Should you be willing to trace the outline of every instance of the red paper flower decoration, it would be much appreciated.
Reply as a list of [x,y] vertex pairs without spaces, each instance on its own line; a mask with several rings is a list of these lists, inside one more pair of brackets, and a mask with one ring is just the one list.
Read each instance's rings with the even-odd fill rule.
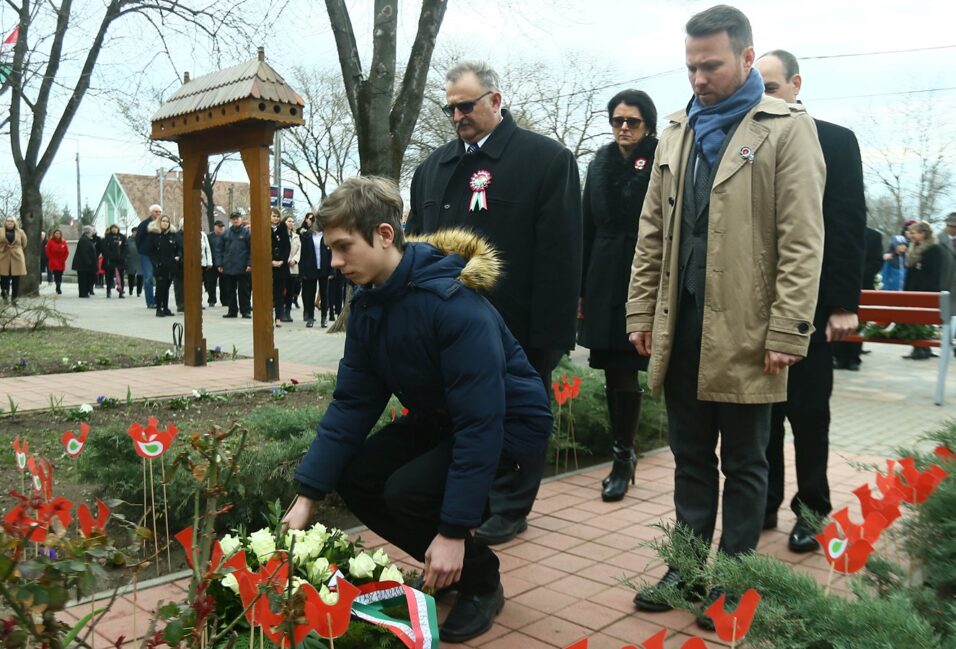
[[577,398],[579,395],[581,383],[581,378],[578,376],[574,376],[572,382],[569,387],[570,389],[570,394],[571,398]]
[[716,632],[721,641],[734,643],[742,639],[748,632],[751,626],[757,606],[760,600],[759,592],[751,588],[742,595],[736,608],[733,613],[727,613],[724,609],[726,595],[723,594],[708,607],[705,612],[714,622]]
[[864,518],[863,524],[856,524],[850,521],[848,507],[843,508],[832,514],[832,518],[837,521],[842,529],[844,536],[852,543],[861,540],[866,540],[872,545],[876,543],[882,533],[889,525],[886,519],[878,512],[872,512]]
[[347,631],[349,626],[353,601],[361,592],[361,590],[342,578],[336,580],[336,589],[338,593],[338,601],[332,605],[326,604],[311,585],[303,585],[303,588],[308,588],[306,606],[306,617],[312,621],[311,629],[315,630],[318,635],[324,638],[336,638],[341,636]]
[[901,468],[899,473],[894,472],[896,463],[892,460],[887,460],[887,474],[883,475],[878,473],[876,479],[878,487],[884,494],[893,487],[899,489],[905,502],[912,504],[920,504],[924,502],[944,478],[948,476],[947,472],[937,465],[933,465],[928,469],[921,472],[916,469],[914,457],[907,457],[897,460]]
[[[664,641],[668,632],[666,628],[661,630],[643,642],[641,646],[647,649],[665,649]],[[688,640],[682,645],[682,649],[708,649],[704,640],[698,637],[695,637]]]
[[9,534],[34,543],[41,543],[45,542],[48,531],[48,520],[44,521],[27,515],[28,506],[21,503],[6,514],[3,520],[3,526],[5,531]]
[[106,524],[112,512],[101,499],[97,499],[97,516],[94,521],[89,507],[84,503],[77,508],[77,517],[79,524],[81,533],[84,538],[91,538],[95,536],[104,536]]
[[836,522],[830,522],[821,534],[816,536],[823,548],[825,557],[835,571],[845,574],[855,573],[865,566],[868,556],[873,550],[872,544],[863,538],[853,542],[839,534]]
[[80,435],[76,436],[72,431],[65,431],[62,437],[61,441],[68,455],[72,457],[77,457],[83,450],[90,428],[86,422],[80,424]]
[[38,459],[31,455],[27,461],[27,465],[33,477],[33,484],[35,491],[47,500],[52,499],[53,487],[53,470],[51,465],[43,458]]
[[146,459],[154,459],[166,452],[179,431],[174,425],[169,424],[166,430],[159,431],[157,427],[159,421],[151,416],[148,420],[148,425],[144,427],[135,421],[128,430],[128,434],[134,442],[134,447],[138,455]]
[[23,442],[21,447],[20,437],[18,435],[12,443],[18,468],[22,472],[26,470],[27,466],[27,459],[29,452],[29,444],[25,439]]
[[956,461],[956,453],[950,449],[945,444],[939,446],[934,450],[934,454],[938,457],[944,460]]
[[570,396],[570,391],[566,391],[563,384],[557,382],[553,382],[552,386],[555,400],[559,406],[563,406],[565,402],[566,403]]
[[50,521],[56,517],[64,529],[68,527],[73,520],[72,513],[73,503],[64,497],[58,497],[50,501],[39,506],[37,510],[38,518],[44,521]]
[[[188,567],[193,568],[194,547],[193,544],[193,527],[189,526],[175,535],[174,537],[184,548]],[[208,573],[213,573],[217,572],[222,561],[223,556],[223,552],[218,540],[214,540],[212,544],[210,561]]]
[[862,516],[866,519],[873,511],[879,513],[886,521],[887,527],[895,521],[900,515],[899,505],[904,495],[895,487],[888,490],[884,495],[882,499],[874,499],[869,484],[864,484],[852,492],[857,496],[860,503]]

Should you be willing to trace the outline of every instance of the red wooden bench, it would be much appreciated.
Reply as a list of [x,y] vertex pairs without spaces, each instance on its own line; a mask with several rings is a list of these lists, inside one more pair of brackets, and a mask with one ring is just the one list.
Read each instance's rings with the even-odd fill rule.
[[935,398],[936,405],[943,405],[945,383],[949,362],[952,355],[952,331],[949,291],[935,292],[922,292],[863,290],[860,295],[860,305],[858,313],[861,324],[868,322],[886,325],[891,323],[941,326],[940,339],[907,340],[888,338],[873,338],[854,335],[846,338],[846,342],[863,342],[897,344],[919,347],[940,347],[940,355]]

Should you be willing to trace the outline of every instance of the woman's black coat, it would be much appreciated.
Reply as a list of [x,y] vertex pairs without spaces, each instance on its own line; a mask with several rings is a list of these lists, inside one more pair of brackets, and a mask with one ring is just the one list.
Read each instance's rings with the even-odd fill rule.
[[907,269],[904,290],[909,291],[919,291],[938,292],[940,289],[943,266],[943,251],[939,244],[932,244],[922,252],[921,259],[914,266]]
[[625,331],[625,307],[640,215],[651,173],[658,140],[649,135],[639,143],[627,158],[623,157],[617,144],[613,142],[600,149],[588,169],[583,198],[583,274],[581,292],[584,319],[580,327],[578,342],[592,350],[634,350]]
[[98,260],[99,254],[95,243],[91,237],[83,235],[79,239],[72,260],[71,269],[79,273],[85,272],[95,274],[98,269]]
[[147,240],[147,253],[153,263],[155,276],[164,277],[175,277],[179,265],[177,258],[182,259],[183,252],[181,239],[172,228],[164,232],[150,228]]

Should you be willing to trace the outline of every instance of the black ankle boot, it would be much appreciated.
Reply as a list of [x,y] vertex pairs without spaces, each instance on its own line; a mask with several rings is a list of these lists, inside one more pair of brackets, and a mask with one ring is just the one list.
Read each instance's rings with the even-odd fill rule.
[[614,438],[613,453],[614,459],[611,473],[603,482],[602,500],[612,502],[621,500],[628,491],[629,483],[634,485],[637,457],[633,447],[634,439],[638,426],[641,407],[642,391],[633,391],[609,390],[609,410],[612,434]]
[[629,483],[634,485],[637,457],[632,447],[621,447],[615,442],[613,448],[614,458],[611,473],[607,478],[605,486],[602,492],[602,500],[606,502],[613,502],[621,500],[628,491]]

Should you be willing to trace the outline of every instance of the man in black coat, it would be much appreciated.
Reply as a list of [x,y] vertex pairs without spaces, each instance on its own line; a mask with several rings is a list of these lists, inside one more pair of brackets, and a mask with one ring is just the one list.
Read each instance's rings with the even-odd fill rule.
[[[884,246],[882,233],[874,228],[866,226],[865,235],[862,278],[861,285],[862,290],[875,290],[875,279],[883,265]],[[862,361],[861,357],[863,346],[861,342],[838,342],[833,344],[834,369],[844,369],[852,371],[859,371]]]
[[223,234],[218,247],[218,254],[214,252],[214,259],[221,276],[221,285],[224,302],[228,310],[223,318],[236,318],[239,311],[245,319],[251,318],[251,262],[250,231],[242,225],[242,214],[234,211],[230,216],[230,226]]
[[[815,121],[827,171],[823,200],[825,240],[820,289],[814,321],[814,330],[806,359],[790,368],[787,402],[774,405],[767,456],[769,464],[768,496],[764,528],[776,527],[777,511],[783,500],[784,472],[784,418],[789,419],[793,433],[798,489],[790,505],[798,519],[788,538],[788,547],[795,552],[811,552],[819,547],[813,531],[801,518],[801,507],[805,506],[820,517],[831,512],[827,471],[830,412],[829,405],[833,381],[833,360],[831,343],[856,332],[858,325],[859,290],[863,263],[863,249],[866,220],[862,167],[858,143],[853,132],[843,127],[820,120]],[[775,50],[761,57],[755,64],[764,79],[766,94],[795,103],[802,83],[796,58],[787,51]]]
[[[451,118],[459,137],[433,152],[417,169],[412,180],[410,212],[406,228],[411,235],[464,226],[485,238],[498,250],[505,267],[503,278],[487,295],[525,351],[550,395],[551,375],[561,356],[574,346],[577,300],[580,286],[582,229],[580,182],[576,161],[570,152],[555,141],[519,127],[509,112],[503,109],[498,75],[484,62],[462,62],[447,73],[445,114]],[[538,463],[500,468],[490,500],[491,517],[479,528],[476,538],[490,544],[506,542],[525,529],[546,462],[543,455]]]
[[314,327],[316,297],[318,293],[320,307],[320,323],[322,328],[327,327],[329,304],[329,279],[333,274],[333,269],[331,265],[331,250],[324,244],[324,232],[317,227],[303,232],[300,236],[301,241],[299,267],[299,274],[302,284],[303,316],[308,328]]

